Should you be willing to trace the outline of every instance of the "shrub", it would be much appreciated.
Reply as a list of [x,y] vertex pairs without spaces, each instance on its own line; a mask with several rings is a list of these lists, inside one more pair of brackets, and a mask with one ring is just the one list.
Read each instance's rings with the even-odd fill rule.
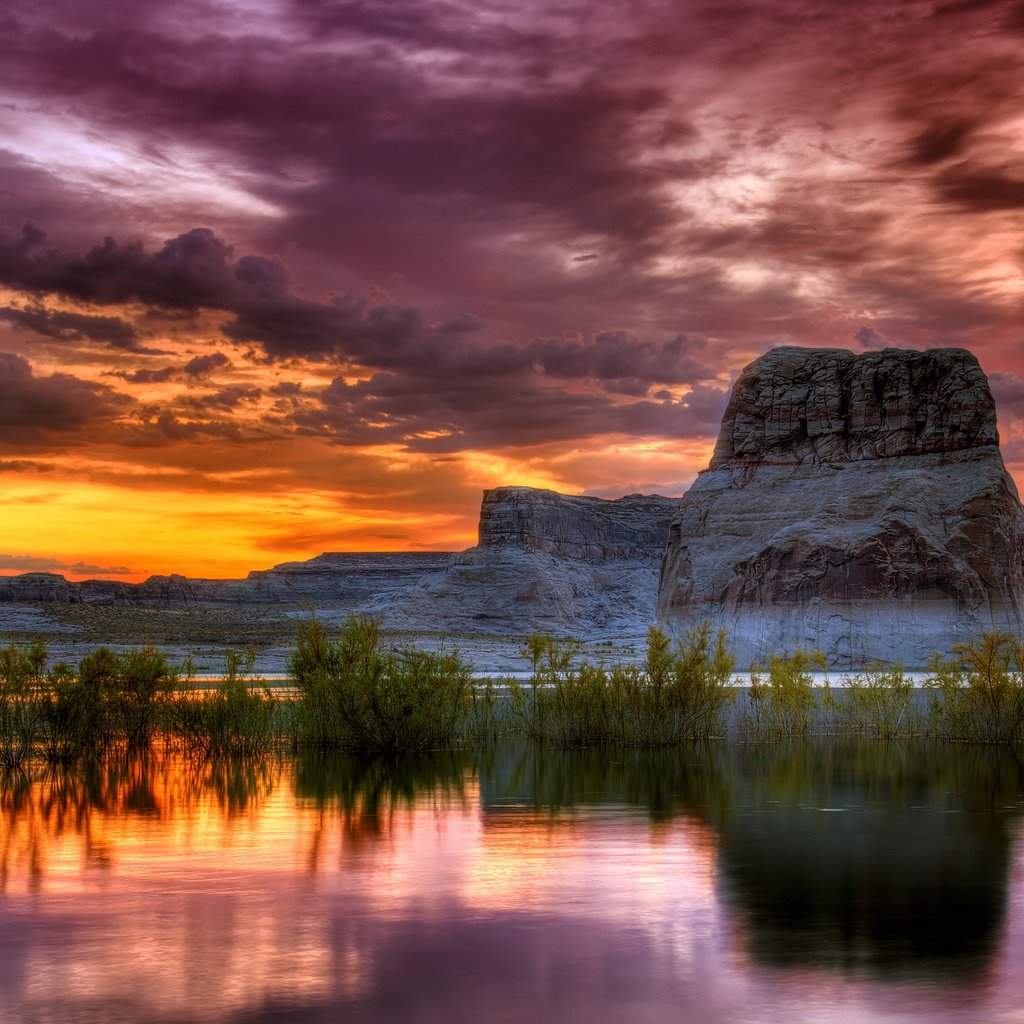
[[188,751],[205,756],[235,756],[248,757],[269,752],[278,738],[277,722],[280,716],[280,707],[268,688],[253,674],[256,652],[250,649],[243,654],[230,649],[225,656],[225,675],[213,691],[196,690],[191,671],[191,663],[187,661],[180,671],[177,689],[169,699],[170,727]]
[[790,656],[773,654],[769,656],[766,679],[760,666],[752,665],[748,707],[741,720],[740,731],[743,737],[750,740],[765,740],[804,735],[817,730],[818,718],[813,675],[814,668],[827,668],[821,651],[806,652],[798,649]]
[[[113,660],[114,700],[120,731],[129,747],[142,748],[149,745],[162,722],[163,705],[177,684],[177,671],[170,666],[166,655],[150,644],[140,647],[132,648]],[[96,668],[97,675],[105,677],[106,665],[101,665]],[[106,649],[102,648],[94,654],[99,655]],[[80,677],[86,673],[80,668]]]
[[300,696],[294,719],[294,735],[297,745],[346,748],[359,751],[391,753],[432,749],[447,746],[461,738],[472,698],[471,668],[455,654],[408,650],[392,654],[380,651],[380,622],[367,616],[349,616],[337,641],[329,640],[321,623],[314,618],[302,628],[288,666]]
[[528,638],[523,653],[530,658],[532,670],[528,688],[515,683],[510,689],[513,716],[521,728],[532,738],[564,748],[603,744],[648,747],[671,745],[691,739],[705,738],[724,729],[723,710],[734,694],[728,685],[734,662],[726,650],[724,634],[718,634],[713,644],[708,624],[687,633],[674,650],[668,637],[654,626],[649,631],[644,665],[616,665],[611,668],[578,659],[579,644],[536,635]]
[[931,691],[931,722],[934,733],[941,738],[973,742],[1009,743],[1024,740],[1024,649],[1018,639],[1007,634],[988,632],[980,638],[953,646],[953,659],[934,658],[930,666],[926,685]]
[[47,656],[46,646],[38,640],[25,649],[12,642],[0,649],[0,768],[20,768],[32,752],[38,731],[38,692],[42,682]]
[[913,682],[905,676],[901,666],[886,667],[872,664],[859,674],[845,676],[842,694],[836,699],[828,689],[824,695],[825,706],[832,718],[832,731],[885,739],[916,734],[922,730],[922,715],[913,702]]

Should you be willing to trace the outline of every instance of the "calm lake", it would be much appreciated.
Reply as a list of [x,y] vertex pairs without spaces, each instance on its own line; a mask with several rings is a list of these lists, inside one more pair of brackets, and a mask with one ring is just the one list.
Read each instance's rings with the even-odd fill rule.
[[254,764],[194,764],[168,754],[71,775],[44,771],[3,779],[0,828],[0,1018],[3,1022],[194,1021],[517,1022],[1024,1021],[1024,768],[1013,750],[831,742],[825,745],[715,746],[656,753],[611,751],[551,752],[520,744],[389,765],[332,757],[290,757]]

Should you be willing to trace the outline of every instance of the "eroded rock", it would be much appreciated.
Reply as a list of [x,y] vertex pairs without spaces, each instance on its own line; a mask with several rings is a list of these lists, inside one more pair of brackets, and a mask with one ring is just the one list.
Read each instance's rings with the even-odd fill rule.
[[948,652],[952,643],[992,629],[1020,631],[1024,579],[1024,512],[999,452],[994,405],[984,373],[971,353],[953,348],[922,352],[891,349],[859,355],[840,350],[779,348],[748,365],[734,387],[711,462],[684,497],[671,526],[659,584],[658,619],[676,631],[706,621],[726,630],[742,666],[775,651],[819,647],[833,665],[893,660],[921,667],[934,652]]
[[539,630],[588,636],[641,637],[654,617],[658,567],[677,500],[658,496],[631,495],[615,500],[566,495],[547,490],[522,487],[504,487],[483,492],[478,545],[454,557],[444,574],[428,578],[396,599],[387,612],[389,620],[410,628],[457,632],[526,633]]

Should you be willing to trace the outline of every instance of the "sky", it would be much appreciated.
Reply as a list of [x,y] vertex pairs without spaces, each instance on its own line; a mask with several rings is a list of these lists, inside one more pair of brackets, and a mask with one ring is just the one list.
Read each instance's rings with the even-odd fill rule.
[[742,367],[771,347],[787,344],[851,348],[967,346],[990,376],[1008,468],[1024,481],[1024,0],[632,0],[353,0],[4,0],[0,31],[0,574],[41,571],[139,581],[154,572],[226,577],[331,550],[459,550],[474,543],[481,489],[515,483],[608,497],[637,492],[680,495],[707,462],[732,382]]

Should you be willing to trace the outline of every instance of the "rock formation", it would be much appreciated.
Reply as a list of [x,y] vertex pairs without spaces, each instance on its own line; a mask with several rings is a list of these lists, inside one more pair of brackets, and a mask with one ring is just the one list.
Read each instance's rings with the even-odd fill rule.
[[964,350],[852,352],[788,347],[771,351],[748,366],[735,384],[711,461],[684,497],[673,520],[661,572],[657,617],[675,631],[706,620],[727,631],[741,666],[770,652],[819,647],[831,664],[854,665],[876,660],[921,667],[934,652],[948,652],[952,643],[991,629],[1020,631],[1024,587],[1024,511],[1000,456],[993,399],[976,357]]
[[23,603],[45,602],[166,606],[230,604],[310,604],[317,606],[364,608],[381,606],[429,574],[440,574],[447,566],[452,552],[347,553],[327,552],[307,561],[283,563],[270,569],[251,571],[245,579],[225,580],[191,578],[178,574],[152,576],[138,584],[106,580],[67,581],[63,576],[49,573],[33,573],[0,578],[0,602]]
[[508,634],[541,630],[604,638],[642,636],[654,617],[658,567],[677,500],[656,496],[631,495],[615,500],[563,495],[552,491],[521,487],[505,487],[483,492],[478,545],[454,557],[444,575],[428,577],[399,597],[388,610],[388,619],[406,626],[432,630]]
[[31,572],[9,577],[0,577],[0,601],[18,603],[33,603],[46,602],[65,603],[78,602],[81,598],[76,585],[68,581],[61,575],[43,572]]
[[440,633],[520,635],[539,629],[589,638],[640,640],[654,618],[658,568],[678,499],[638,495],[612,500],[572,496],[526,487],[506,487],[484,492],[477,546],[464,552],[326,553],[306,561],[284,563],[237,580],[196,579],[179,575],[153,576],[139,585],[99,579],[73,583],[58,575],[38,573],[0,579],[0,602],[22,603],[49,602],[156,606],[308,604],[321,609],[346,609],[380,614],[389,627]]

